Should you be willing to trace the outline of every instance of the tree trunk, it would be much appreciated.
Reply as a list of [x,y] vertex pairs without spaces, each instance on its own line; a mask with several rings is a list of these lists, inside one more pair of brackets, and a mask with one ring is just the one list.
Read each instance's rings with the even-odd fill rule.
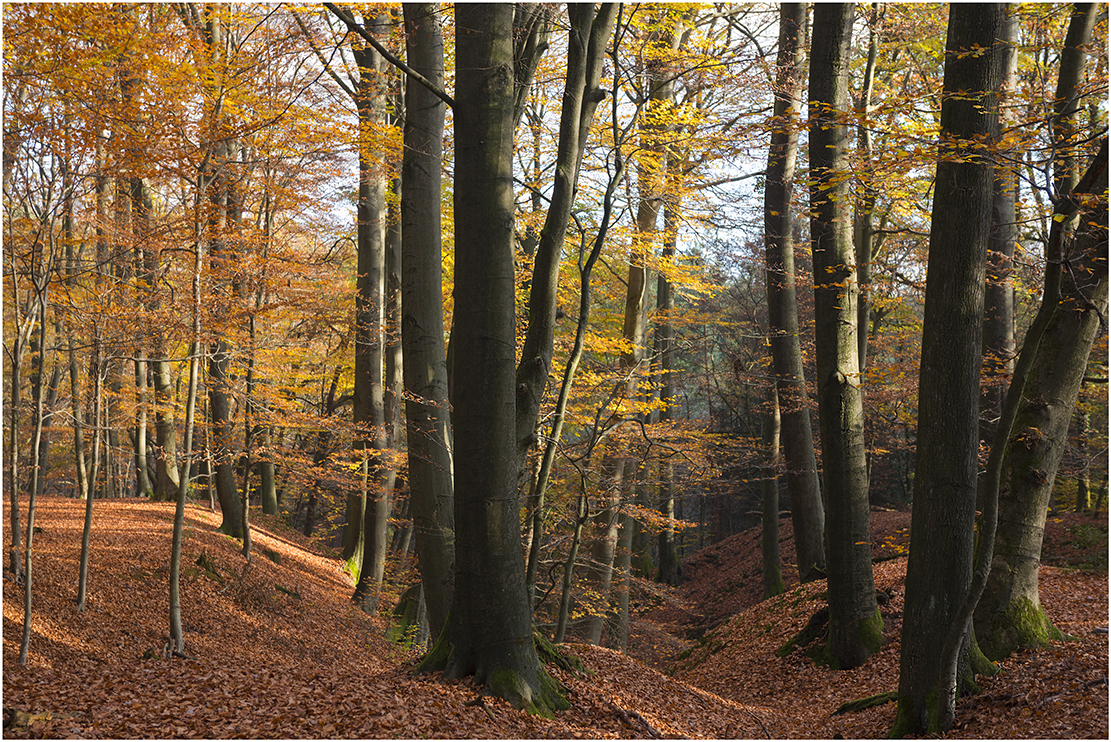
[[815,352],[825,497],[826,565],[829,588],[829,631],[826,658],[835,670],[857,667],[881,647],[883,625],[875,599],[871,560],[867,464],[857,336],[857,303],[859,294],[853,241],[845,117],[849,108],[848,84],[854,4],[819,4],[815,9],[809,100],[810,104],[811,232],[815,280]]
[[800,114],[805,74],[803,49],[806,32],[807,7],[805,3],[784,3],[781,8],[774,128],[768,162],[764,209],[766,250],[766,287],[768,304],[770,345],[781,417],[781,436],[787,492],[789,496],[800,581],[819,579],[825,564],[823,544],[824,516],[799,337],[791,202],[798,147],[798,132],[795,123]]
[[[1104,201],[1099,208],[1087,212],[1065,258],[1071,268],[1069,276],[1056,271],[1060,302],[1051,288],[1045,294],[1055,309],[1037,345],[1016,418],[1004,451],[999,493],[999,521],[994,560],[974,621],[979,642],[988,658],[1001,659],[1017,649],[1042,646],[1059,635],[1041,608],[1038,589],[1038,572],[1046,516],[1060,459],[1067,443],[1069,421],[1076,404],[1091,349],[1108,306],[1108,275],[1105,249],[1107,237],[1107,209]],[[1102,174],[1083,185],[1085,194],[1104,195],[1107,185],[1106,139],[1088,174],[1097,169]]]
[[[980,439],[990,447],[1001,410],[1007,382],[1013,372],[1015,354],[1013,256],[1019,238],[1017,200],[1018,183],[1017,172],[1013,167],[997,166],[995,170],[992,210],[992,225],[988,254],[983,350],[983,381],[981,395]],[[1000,125],[1005,131],[1015,118],[1013,111],[1005,104],[1014,95],[1017,82],[1017,54],[1015,48],[1018,38],[1017,6],[1009,5],[1005,25],[1003,104],[1000,109]]]
[[[384,164],[375,160],[375,154],[367,150],[375,128],[385,125],[386,88],[385,61],[371,47],[365,47],[354,54],[360,72],[356,92],[360,129],[360,165],[358,215],[358,264],[356,309],[355,371],[353,415],[362,440],[358,444],[363,450],[363,475],[365,498],[363,533],[364,544],[359,580],[352,599],[363,611],[376,614],[384,571],[389,512],[394,469],[388,458],[388,440],[385,415],[384,358],[385,274],[387,210]],[[379,31],[389,27],[386,13],[380,13],[372,19],[364,18],[364,29]]]
[[[455,555],[453,473],[442,298],[441,219],[441,168],[445,107],[441,100],[425,87],[409,78],[406,85],[406,107],[402,185],[402,309],[401,326],[410,496],[417,551],[432,636],[438,637],[445,625],[452,600]],[[408,64],[439,87],[444,82],[443,49],[438,4],[403,4],[407,38]]]
[[[978,412],[987,252],[990,237],[994,174],[992,162],[979,156],[982,145],[998,138],[998,94],[1003,78],[1005,5],[953,5],[950,11],[941,114],[941,137],[930,238],[919,385],[918,439],[910,553],[907,576],[897,717],[891,735],[943,733],[953,725],[952,710],[956,694],[967,690],[973,682],[973,655],[970,626],[956,626],[961,650],[953,654],[952,687],[942,687],[939,679],[945,642],[958,617],[972,578],[979,445]],[[979,56],[964,53],[973,47],[990,51]]]
[[557,685],[541,666],[535,648],[520,545],[515,434],[515,378],[513,190],[512,179],[514,78],[511,5],[477,4],[456,7],[455,202],[456,244],[454,396],[456,524],[457,550],[454,597],[448,626],[420,667],[426,670],[443,668],[445,680],[470,675],[491,694],[511,701],[516,707],[546,714],[568,705]]
[[762,505],[761,509],[762,527],[761,551],[762,555],[763,593],[762,597],[766,599],[785,592],[780,563],[779,536],[779,485],[776,471],[779,457],[781,417],[775,385],[769,388],[769,410],[763,421],[762,440],[767,464],[761,482]]
[[568,41],[567,69],[560,119],[560,129],[551,200],[536,253],[529,297],[528,325],[516,374],[518,394],[516,412],[518,469],[523,479],[528,454],[535,444],[539,412],[547,386],[552,359],[560,265],[568,223],[574,203],[580,167],[590,128],[597,107],[604,97],[599,88],[606,45],[616,20],[617,4],[603,2],[595,15],[593,4],[571,4],[568,9],[571,25]]
[[[660,405],[659,418],[661,422],[673,420],[675,359],[674,348],[674,329],[672,316],[675,306],[673,287],[667,277],[662,272],[657,279],[655,353],[660,389]],[[655,578],[657,582],[678,587],[683,575],[682,566],[678,551],[677,530],[666,524],[660,531],[658,538],[658,563]],[[659,461],[659,486],[658,499],[660,512],[666,518],[675,520],[674,468],[670,458]],[[665,242],[661,257],[666,261],[673,260],[677,243],[679,199],[677,194],[664,210]]]

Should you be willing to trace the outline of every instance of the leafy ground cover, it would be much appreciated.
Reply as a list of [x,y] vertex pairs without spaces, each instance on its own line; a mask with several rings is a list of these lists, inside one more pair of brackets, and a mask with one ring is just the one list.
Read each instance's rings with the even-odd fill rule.
[[[628,656],[584,645],[571,645],[593,673],[583,678],[551,670],[568,688],[574,707],[554,720],[528,716],[495,699],[484,698],[470,681],[442,683],[436,675],[414,677],[407,671],[414,657],[383,641],[385,617],[369,617],[350,606],[350,581],[338,560],[272,520],[254,530],[255,560],[246,568],[236,543],[218,532],[219,517],[198,506],[187,509],[182,590],[188,659],[162,659],[168,622],[167,588],[172,505],[141,500],[96,501],[87,612],[77,613],[75,604],[83,502],[55,497],[40,498],[35,545],[35,610],[28,666],[18,665],[23,587],[3,580],[3,690],[6,737],[99,738],[651,738],[808,738],[884,736],[894,712],[893,704],[846,715],[830,716],[845,701],[896,687],[903,559],[898,536],[910,516],[872,513],[880,557],[897,556],[876,563],[876,585],[892,591],[885,609],[885,647],[867,666],[846,674],[821,670],[799,654],[777,659],[773,652],[811,616],[824,586],[817,582],[762,603],[751,582],[753,563],[759,585],[759,549],[750,550],[753,534],[741,534],[696,555],[687,564],[693,579],[677,592],[640,582],[637,594],[640,610]],[[1090,630],[1107,626],[1107,574],[1048,565],[1042,569],[1042,598],[1053,621],[1079,639],[1007,659],[999,676],[983,681],[984,693],[959,704],[956,737],[1107,737],[1107,636]],[[1079,538],[1067,526],[1091,524],[1106,535],[1106,520],[1062,518],[1060,542],[1089,560],[1099,556],[1098,538]],[[784,529],[783,555],[791,555],[789,524]]]

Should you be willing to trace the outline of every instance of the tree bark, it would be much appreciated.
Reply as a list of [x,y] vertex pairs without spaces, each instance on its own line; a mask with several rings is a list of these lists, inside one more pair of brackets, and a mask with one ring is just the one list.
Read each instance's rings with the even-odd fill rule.
[[[411,78],[407,80],[402,183],[402,305],[401,326],[410,498],[417,550],[432,636],[438,637],[445,625],[452,600],[455,555],[453,473],[442,299],[441,220],[441,167],[445,106],[437,96]],[[403,7],[407,36],[407,56],[410,66],[441,87],[444,81],[443,50],[438,4],[407,3]]]
[[853,240],[845,116],[849,108],[848,82],[854,4],[819,4],[815,9],[809,100],[810,104],[811,233],[815,280],[815,352],[825,497],[826,565],[829,588],[829,631],[825,657],[836,670],[857,667],[879,648],[882,638],[882,621],[876,604],[871,561],[867,464],[857,334],[859,289]]
[[[998,165],[995,170],[992,210],[992,226],[988,254],[983,350],[985,377],[981,394],[980,439],[986,445],[991,446],[1000,413],[1008,379],[1013,372],[1015,351],[1013,258],[1015,246],[1019,240],[1017,201],[1018,182],[1016,169]],[[1014,94],[1017,81],[1017,60],[1018,18],[1015,5],[1008,5],[1005,28],[1003,104]],[[1015,117],[1010,107],[1003,105],[1000,109],[1000,126],[1005,130]]]
[[779,536],[779,484],[776,470],[779,458],[781,427],[781,416],[776,389],[773,384],[769,389],[769,410],[763,421],[762,440],[767,463],[761,480],[761,518],[762,522],[761,537],[762,570],[763,578],[763,599],[769,598],[785,592],[780,563]]
[[[972,635],[958,617],[972,577],[979,438],[978,419],[985,281],[995,169],[979,148],[998,139],[998,95],[1003,79],[1005,5],[954,5],[950,9],[941,115],[941,132],[930,238],[919,385],[918,444],[902,645],[898,708],[892,735],[941,733],[952,727],[955,696],[971,686],[973,674]],[[952,655],[952,687],[941,687],[942,652],[953,626],[962,640]],[[973,48],[989,50],[980,56],[966,53]]]
[[512,176],[514,84],[511,5],[457,5],[455,138],[456,150],[454,200],[456,244],[454,396],[456,524],[457,551],[454,598],[448,626],[420,667],[426,670],[443,669],[446,680],[471,675],[490,692],[532,712],[549,713],[568,704],[539,661],[534,644],[519,534],[515,432],[515,374],[513,197]]
[[[375,153],[366,151],[374,128],[385,125],[386,89],[385,62],[373,48],[363,48],[354,54],[360,73],[356,93],[360,127],[360,171],[358,217],[358,248],[354,399],[354,422],[360,429],[365,497],[362,564],[353,599],[365,612],[376,613],[384,572],[387,534],[394,470],[389,460],[387,426],[385,416],[384,347],[386,234],[387,215],[384,164],[376,160]],[[384,12],[372,18],[364,18],[363,27],[372,32],[388,27],[388,18]]]
[[[977,636],[987,657],[1000,660],[1017,649],[1043,646],[1060,635],[1041,607],[1038,586],[1038,571],[1046,516],[1060,459],[1067,443],[1069,421],[1076,404],[1091,348],[1107,311],[1108,272],[1106,255],[1107,223],[1106,201],[1102,201],[1099,208],[1087,211],[1063,263],[1069,270],[1047,270],[1047,279],[1059,288],[1047,287],[1042,311],[1052,311],[1039,340],[1029,335],[1039,330],[1037,319],[1024,343],[1020,364],[1030,344],[1035,350],[1014,423],[1006,440],[997,438],[997,445],[1005,445],[999,487],[999,522],[990,574],[974,619]],[[1107,188],[1106,139],[1083,181],[1083,192],[1100,198]],[[1017,370],[1015,384],[1021,382]]]
[[787,492],[790,502],[799,577],[804,582],[819,578],[825,565],[823,542],[824,515],[799,336],[791,201],[798,149],[797,121],[800,115],[805,79],[804,39],[806,35],[807,7],[805,3],[786,3],[781,6],[774,118],[764,197],[766,284],[769,318],[769,336],[781,421],[781,439]]

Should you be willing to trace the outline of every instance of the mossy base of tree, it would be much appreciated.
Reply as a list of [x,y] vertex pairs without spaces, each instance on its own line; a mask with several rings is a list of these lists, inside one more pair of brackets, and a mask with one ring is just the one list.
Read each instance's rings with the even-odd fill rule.
[[554,718],[555,712],[568,709],[570,705],[565,689],[541,667],[535,683],[530,683],[516,670],[502,667],[492,670],[485,679],[485,688],[491,695],[508,700],[514,707],[545,718]]
[[544,637],[539,631],[534,629],[533,636],[537,654],[542,663],[551,664],[580,677],[585,677],[589,672],[579,657],[562,653],[555,645]]
[[1043,609],[1034,605],[1029,599],[1022,598],[1011,604],[1001,615],[996,617],[989,632],[984,637],[977,636],[983,653],[988,659],[997,660],[1005,658],[1018,649],[1029,649],[1046,647],[1052,641],[1065,639],[1065,635],[1051,623]]
[[424,647],[427,642],[429,629],[427,619],[422,602],[421,583],[417,583],[404,590],[392,612],[392,619],[386,631],[387,640],[398,643],[407,648],[418,647]]
[[[485,671],[472,669],[464,673],[458,665],[453,667],[455,647],[450,637],[450,615],[443,631],[430,650],[414,668],[414,674],[443,670],[445,679],[453,679],[473,673],[477,682],[483,685],[486,693],[507,700],[516,708],[547,718],[552,718],[556,712],[571,707],[566,690],[539,665],[536,679],[524,678],[519,670],[507,667],[495,667]],[[541,661],[551,659],[559,666],[574,672],[586,672],[581,662],[563,655],[549,642],[534,631],[533,635],[538,657]]]
[[793,652],[796,647],[807,647],[826,636],[829,614],[828,607],[823,607],[813,614],[804,628],[789,640],[776,651],[776,657],[785,657]]

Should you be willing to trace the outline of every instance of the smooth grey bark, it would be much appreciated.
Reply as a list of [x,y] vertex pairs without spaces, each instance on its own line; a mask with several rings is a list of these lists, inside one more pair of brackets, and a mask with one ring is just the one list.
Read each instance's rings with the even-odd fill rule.
[[[1060,458],[1067,443],[1069,422],[1083,381],[1090,351],[1107,311],[1107,216],[1106,201],[1094,210],[1086,210],[1073,240],[1065,240],[1063,226],[1078,194],[1105,195],[1107,186],[1107,139],[1075,191],[1058,206],[1057,213],[1067,216],[1054,224],[1057,245],[1071,244],[1063,260],[1048,261],[1042,307],[1026,336],[1008,399],[1016,407],[1008,435],[996,435],[996,446],[1001,448],[998,479],[986,484],[999,486],[999,520],[993,557],[984,592],[974,615],[975,631],[986,656],[999,660],[1017,649],[1042,646],[1061,635],[1042,610],[1038,588],[1038,572],[1046,515]],[[996,452],[994,446],[988,472],[994,474]]]
[[[982,385],[980,431],[981,442],[991,446],[1006,390],[1007,380],[1014,371],[1015,350],[1013,256],[1019,237],[1017,202],[1018,182],[1016,169],[1004,165],[996,165],[992,209],[992,227],[988,252],[983,349],[985,379]],[[1005,131],[1015,118],[1014,110],[1006,104],[1014,94],[1017,81],[1017,52],[1018,26],[1017,5],[1009,4],[1004,29],[1005,68],[1000,111],[1000,125]]]
[[[386,199],[387,179],[374,153],[364,151],[361,145],[359,154],[358,249],[353,417],[362,438],[359,444],[363,452],[363,490],[365,494],[362,564],[353,599],[365,612],[376,613],[384,572],[389,510],[395,473],[389,455],[385,413],[384,352],[386,229],[387,216]],[[372,127],[385,124],[387,95],[384,59],[370,47],[354,52],[360,73],[355,96],[359,114],[360,141],[367,141]],[[363,27],[372,33],[379,33],[388,26],[388,16],[383,12],[371,18],[364,18]]]
[[[455,558],[453,472],[442,295],[441,221],[441,174],[445,108],[440,98],[411,78],[407,79],[401,211],[402,225],[401,287],[402,297],[401,331],[410,499],[417,551],[432,637],[441,635],[452,603]],[[403,8],[407,37],[408,64],[440,87],[444,79],[443,44],[438,4],[405,3]]]
[[779,484],[776,472],[780,454],[781,417],[776,388],[773,384],[769,389],[769,411],[764,417],[761,437],[766,461],[761,482],[761,550],[764,599],[784,593],[784,586],[780,563],[779,536]]
[[456,7],[456,72],[454,201],[456,246],[453,421],[455,450],[456,538],[455,592],[448,625],[420,667],[425,670],[443,669],[445,680],[471,675],[489,692],[529,711],[546,714],[568,706],[557,685],[541,666],[535,647],[520,544],[515,435],[515,316],[512,154],[514,128],[513,7],[496,4],[464,4]]
[[836,670],[857,667],[881,647],[883,622],[876,603],[871,560],[867,464],[857,331],[859,287],[853,242],[846,115],[850,106],[848,88],[854,3],[834,3],[815,6],[809,96],[809,134],[811,233],[815,280],[815,355],[825,500],[825,547],[829,603],[829,629],[825,657]]
[[780,23],[773,125],[764,196],[766,287],[769,317],[769,339],[781,418],[781,439],[785,482],[790,502],[799,576],[803,582],[819,578],[825,565],[823,541],[824,515],[799,336],[791,200],[797,160],[798,140],[797,122],[800,115],[806,73],[804,50],[807,21],[806,3],[786,3],[780,6]]
[[[951,728],[956,695],[972,686],[975,661],[970,623],[959,615],[972,579],[979,446],[978,413],[986,270],[995,169],[980,147],[998,139],[998,95],[1003,81],[1005,5],[952,5],[947,34],[939,149],[930,238],[919,385],[918,442],[897,709],[892,735],[941,733]],[[950,659],[942,657],[951,629],[957,637],[951,657],[951,674],[943,671]],[[967,54],[973,48],[986,49],[985,54]],[[990,549],[990,534],[982,534]]]

